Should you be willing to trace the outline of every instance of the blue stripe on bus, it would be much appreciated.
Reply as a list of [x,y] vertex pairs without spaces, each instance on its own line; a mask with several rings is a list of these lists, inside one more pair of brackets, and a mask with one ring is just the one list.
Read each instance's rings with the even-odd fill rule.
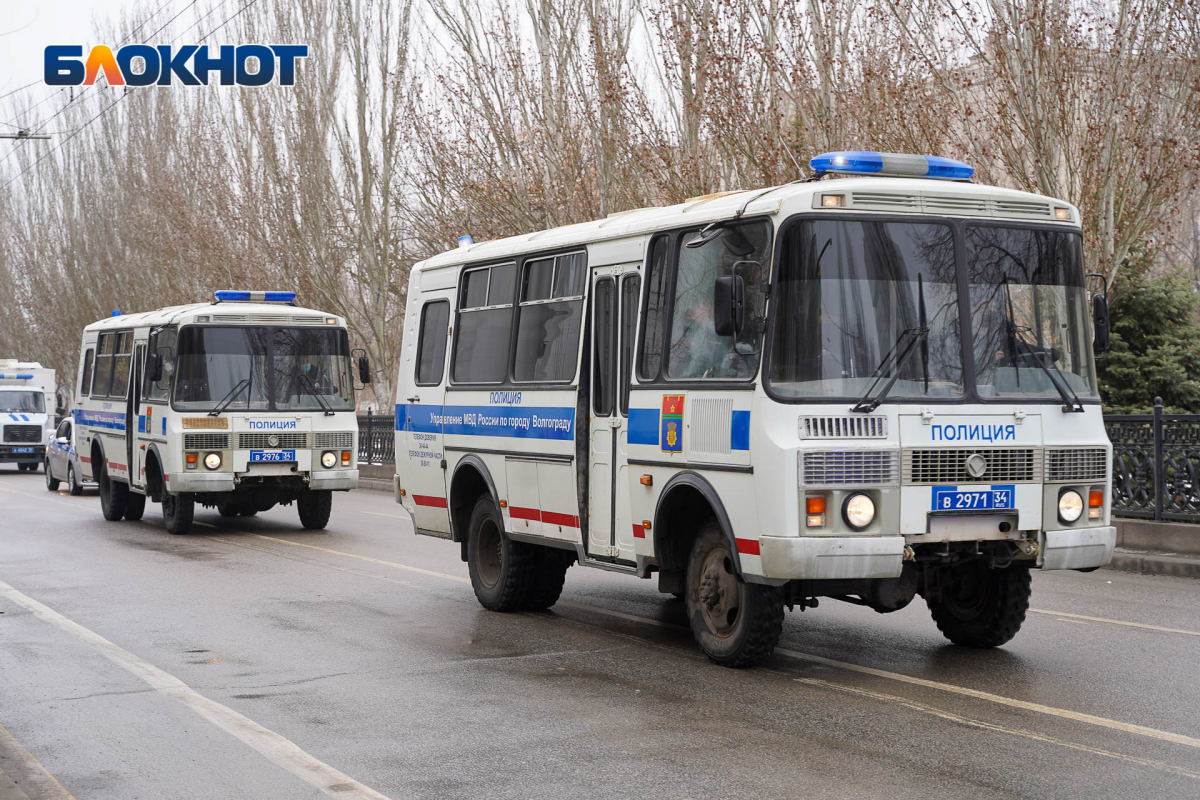
[[656,409],[648,409],[630,408],[628,414],[628,444],[659,445],[659,421],[660,411]]
[[420,432],[533,439],[572,440],[574,435],[575,407],[440,406],[429,404],[407,404],[396,406],[396,429]]
[[732,412],[731,435],[731,450],[749,450],[750,416],[751,411],[743,411],[735,410]]
[[75,409],[73,413],[78,424],[92,427],[123,431],[125,430],[125,414],[121,412],[100,412]]

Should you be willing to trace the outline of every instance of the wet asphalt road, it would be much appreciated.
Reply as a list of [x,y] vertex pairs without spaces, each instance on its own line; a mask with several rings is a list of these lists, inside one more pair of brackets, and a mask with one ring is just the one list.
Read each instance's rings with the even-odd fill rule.
[[[337,494],[330,528],[318,533],[301,531],[293,507],[230,521],[198,509],[198,534],[169,536],[154,504],[140,523],[105,523],[94,493],[80,498],[45,491],[43,477],[0,468],[0,581],[12,588],[0,594],[0,773],[39,772],[23,796],[0,774],[0,798],[316,798],[326,796],[571,798],[576,797],[1200,797],[1200,582],[1111,572],[1034,574],[1034,611],[1015,641],[996,651],[971,651],[950,646],[940,637],[921,600],[890,616],[826,599],[818,610],[788,614],[780,652],[762,669],[735,671],[708,664],[692,643],[680,605],[646,580],[572,567],[562,601],[552,612],[502,615],[483,611],[475,601],[455,544],[413,535],[407,516],[385,493]],[[284,769],[279,747],[349,777],[323,794],[304,766]]]

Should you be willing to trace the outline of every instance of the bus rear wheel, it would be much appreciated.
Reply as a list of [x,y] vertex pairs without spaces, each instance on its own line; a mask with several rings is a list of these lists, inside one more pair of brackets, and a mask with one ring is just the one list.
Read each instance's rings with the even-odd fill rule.
[[184,535],[189,532],[193,521],[194,509],[194,495],[190,493],[164,493],[162,497],[162,511],[166,527],[169,533],[176,535]]
[[771,655],[782,633],[784,598],[781,589],[761,584],[746,583],[737,577],[729,547],[716,522],[711,520],[703,525],[691,552],[687,572],[686,610],[695,639],[708,658],[719,665],[731,667],[750,667],[761,663]]
[[220,516],[224,518],[229,518],[238,516],[241,512],[243,507],[240,503],[232,502],[217,503],[216,507]]
[[502,519],[490,496],[484,495],[475,503],[468,526],[467,560],[472,585],[477,598],[483,607],[493,611],[512,611],[526,608],[536,565],[535,546],[515,542],[503,535]]
[[331,514],[332,502],[332,492],[328,490],[310,490],[300,494],[297,500],[297,507],[301,523],[305,529],[314,530],[324,529],[327,525]]
[[551,607],[558,601],[565,583],[566,572],[575,560],[575,556],[572,552],[555,548],[536,546],[532,576],[527,592],[527,597],[524,607],[529,610],[545,610]]
[[127,496],[124,518],[129,521],[139,521],[143,516],[147,498],[146,495],[128,491]]
[[108,475],[106,466],[102,464],[98,467],[99,473],[99,484],[102,512],[105,519],[109,521],[118,521],[124,517],[128,496],[128,486],[121,482],[115,481]]
[[981,558],[961,563],[946,570],[941,577],[942,590],[936,600],[927,598],[927,605],[937,626],[946,638],[957,645],[980,648],[997,647],[1013,639],[1023,623],[1031,595],[1031,577],[1028,567],[1015,565],[1000,569],[991,568]]

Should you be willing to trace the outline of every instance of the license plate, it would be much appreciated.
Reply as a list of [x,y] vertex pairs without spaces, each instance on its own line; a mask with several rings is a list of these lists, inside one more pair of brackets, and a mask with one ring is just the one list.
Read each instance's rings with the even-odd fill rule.
[[13,447],[10,452],[16,454],[30,454],[35,453],[35,448],[31,447]]
[[279,450],[275,451],[251,450],[249,460],[251,462],[296,462],[295,450]]
[[1008,485],[962,490],[957,487],[933,487],[932,506],[934,511],[960,511],[1014,508],[1014,486]]

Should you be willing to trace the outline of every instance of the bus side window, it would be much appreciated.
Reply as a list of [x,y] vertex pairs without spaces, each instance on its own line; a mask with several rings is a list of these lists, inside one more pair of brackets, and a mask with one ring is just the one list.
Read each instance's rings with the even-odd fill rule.
[[665,295],[666,267],[668,240],[667,236],[658,236],[651,243],[647,269],[647,293],[642,328],[642,342],[639,360],[639,378],[643,381],[652,381],[658,378],[662,362],[664,315],[666,299]]
[[620,361],[620,374],[619,378],[620,394],[620,408],[622,415],[627,415],[629,406],[629,396],[632,373],[632,364],[641,279],[639,275],[633,274],[624,277],[621,288]]
[[84,397],[89,395],[91,387],[93,368],[93,361],[95,350],[89,347],[86,352],[82,371],[82,375],[78,391],[78,397]]
[[604,417],[611,416],[614,408],[615,390],[613,370],[614,366],[614,354],[617,344],[616,306],[617,300],[615,281],[610,278],[602,278],[596,282],[594,289],[594,324],[593,405],[596,417]]
[[124,398],[127,391],[130,374],[130,367],[132,347],[132,331],[123,331],[116,334],[116,347],[113,359],[113,370],[112,385],[109,393],[112,398]]
[[455,383],[500,383],[507,377],[516,277],[516,264],[510,263],[469,270],[463,274],[451,372]]
[[578,359],[578,342],[583,320],[583,301],[586,272],[585,253],[579,252],[571,254],[525,262],[523,266],[513,373],[515,381],[569,381],[574,378]]
[[92,389],[92,396],[101,397],[108,396],[112,383],[112,368],[115,333],[101,333],[99,336]]
[[450,308],[449,301],[439,300],[426,303],[422,309],[418,343],[415,382],[417,386],[432,386],[440,384],[443,376]]
[[151,401],[166,400],[171,390],[175,364],[177,328],[166,328],[152,333],[149,340],[148,353],[156,353],[162,356],[162,373],[159,381],[152,381],[150,371],[146,371],[142,393],[144,399]]

